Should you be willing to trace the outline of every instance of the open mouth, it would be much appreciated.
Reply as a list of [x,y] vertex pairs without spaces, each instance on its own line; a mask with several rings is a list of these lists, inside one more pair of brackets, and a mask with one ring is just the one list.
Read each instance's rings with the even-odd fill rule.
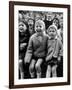
[[21,29],[18,31],[23,32],[24,32],[24,29]]
[[36,31],[38,32],[42,32],[41,29],[37,29]]

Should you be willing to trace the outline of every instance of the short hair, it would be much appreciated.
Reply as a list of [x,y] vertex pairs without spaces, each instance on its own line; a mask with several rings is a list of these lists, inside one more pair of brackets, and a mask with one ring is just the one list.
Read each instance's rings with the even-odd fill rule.
[[43,30],[45,30],[45,25],[44,21],[41,20],[37,20],[35,23],[35,32],[36,30],[36,26],[38,23],[42,25],[43,25]]
[[30,17],[29,16],[28,21],[31,20],[35,21],[34,20],[34,19]]

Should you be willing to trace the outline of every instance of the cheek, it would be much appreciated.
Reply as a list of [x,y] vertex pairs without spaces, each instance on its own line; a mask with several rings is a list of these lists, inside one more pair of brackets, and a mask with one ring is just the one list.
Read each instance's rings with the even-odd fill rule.
[[58,33],[55,33],[57,32],[53,33],[55,35]]
[[49,33],[48,31],[48,35],[51,35],[50,31]]
[[35,27],[36,30],[39,28]]
[[44,29],[43,25],[41,28],[42,32]]
[[22,27],[23,31],[26,31],[26,28]]
[[56,33],[52,32],[50,32],[47,34],[54,36],[55,36]]
[[23,27],[26,31],[27,27],[26,26]]
[[20,26],[19,26],[20,29],[24,27]]

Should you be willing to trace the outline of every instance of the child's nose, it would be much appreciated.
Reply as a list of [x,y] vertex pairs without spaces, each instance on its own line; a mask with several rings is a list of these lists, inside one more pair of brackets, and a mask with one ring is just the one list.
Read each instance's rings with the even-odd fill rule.
[[40,29],[40,27],[37,28]]
[[53,33],[54,32],[51,32],[51,36]]
[[19,27],[24,27],[22,25]]

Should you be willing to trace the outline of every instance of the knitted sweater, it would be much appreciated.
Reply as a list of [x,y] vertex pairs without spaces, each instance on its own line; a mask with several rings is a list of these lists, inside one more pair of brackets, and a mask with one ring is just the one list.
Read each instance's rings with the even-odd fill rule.
[[[38,57],[38,58],[45,57],[46,56],[46,46],[47,46],[47,40],[48,40],[48,37],[45,35],[42,36],[42,40],[40,41],[39,38],[38,38],[39,36],[37,35],[37,33],[33,34],[31,37],[29,41],[28,48],[27,48],[26,56],[25,59],[27,59],[27,60],[29,59],[29,62],[31,60],[32,56]],[[27,58],[28,57],[28,58]]]

